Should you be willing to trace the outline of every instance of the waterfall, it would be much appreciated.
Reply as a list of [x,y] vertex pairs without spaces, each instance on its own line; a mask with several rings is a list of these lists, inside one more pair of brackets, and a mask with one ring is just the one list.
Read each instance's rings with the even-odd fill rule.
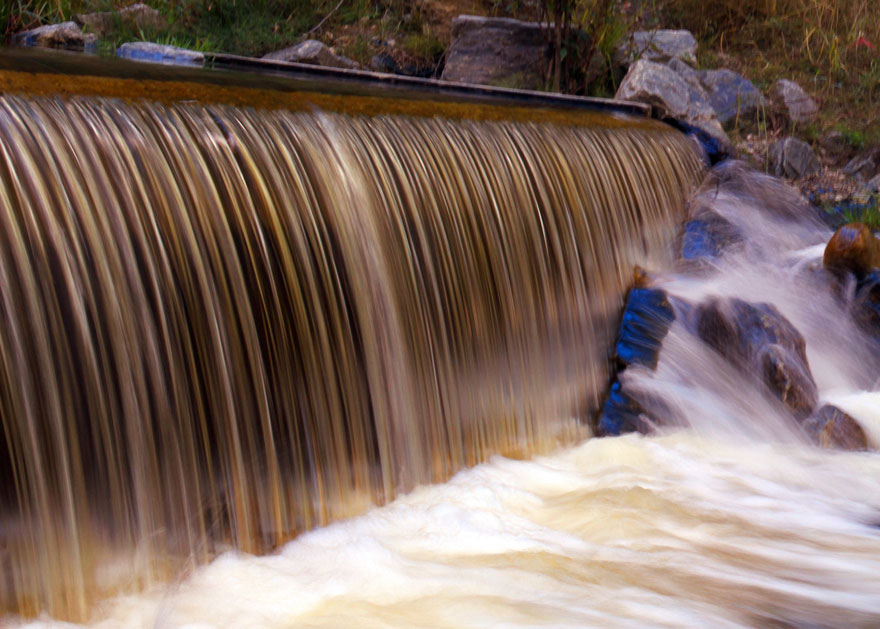
[[288,111],[75,97],[59,98],[0,95],[0,517],[0,611],[84,619],[96,600],[166,579],[229,548],[265,553],[307,529],[362,512],[416,486],[439,481],[498,452],[518,458],[582,439],[609,381],[609,347],[634,264],[668,267],[672,240],[703,166],[687,138],[660,123],[590,115],[582,125]]

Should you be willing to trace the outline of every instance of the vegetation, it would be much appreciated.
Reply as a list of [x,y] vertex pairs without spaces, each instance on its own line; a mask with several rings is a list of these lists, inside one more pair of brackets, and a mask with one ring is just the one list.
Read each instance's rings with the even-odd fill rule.
[[[612,96],[619,78],[613,75],[612,51],[631,28],[642,27],[688,28],[700,42],[699,62],[705,67],[727,66],[744,74],[766,91],[778,77],[789,77],[805,87],[820,103],[821,119],[810,128],[796,130],[807,139],[817,139],[831,128],[842,131],[853,147],[880,141],[880,50],[880,21],[875,0],[643,0],[631,3],[620,0],[444,0],[144,0],[161,11],[169,26],[160,32],[133,32],[122,23],[101,45],[108,51],[123,41],[143,39],[245,55],[261,55],[310,37],[319,39],[366,66],[377,52],[389,54],[399,66],[437,72],[442,66],[452,16],[458,13],[476,13],[539,20],[552,25],[545,30],[553,54],[547,69],[547,88],[572,93]],[[0,31],[7,37],[17,31],[71,18],[75,13],[113,9],[131,0],[0,0]]]

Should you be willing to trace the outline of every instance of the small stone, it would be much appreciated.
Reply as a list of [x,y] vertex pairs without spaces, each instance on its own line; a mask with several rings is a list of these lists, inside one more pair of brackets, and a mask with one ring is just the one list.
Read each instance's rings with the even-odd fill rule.
[[874,177],[869,181],[867,183],[865,187],[872,193],[876,193],[880,192],[880,173]]
[[802,426],[814,442],[821,447],[854,451],[863,451],[868,449],[867,438],[863,429],[857,421],[839,409],[831,405],[825,405],[805,421]]
[[843,170],[844,174],[858,179],[862,181],[867,181],[880,174],[880,144],[861,152],[851,159],[846,165]]
[[851,272],[859,279],[866,277],[873,269],[880,267],[880,242],[867,226],[861,223],[850,223],[838,229],[827,243],[823,258],[823,266],[839,277]]
[[699,72],[701,82],[708,95],[709,102],[715,111],[721,124],[726,126],[742,120],[754,120],[759,111],[767,107],[766,100],[759,90],[749,81],[739,74],[728,69],[706,70]]
[[377,72],[381,72],[393,74],[402,74],[402,71],[394,59],[389,55],[385,53],[378,53],[372,57],[370,64],[370,69]]
[[791,121],[796,124],[805,124],[813,121],[818,113],[818,107],[814,100],[795,82],[785,79],[779,79],[774,86],[774,97],[778,99],[785,107]]
[[666,62],[672,59],[677,59],[693,65],[697,63],[696,57],[697,43],[692,33],[686,30],[666,30],[639,31],[634,32],[629,39],[619,46],[615,52],[615,56],[622,65],[628,65],[637,60],[642,59],[658,62]]
[[264,55],[262,59],[273,61],[291,62],[346,69],[355,69],[361,67],[354,61],[345,57],[336,55],[331,49],[321,42],[314,40],[306,40],[297,45]]
[[792,179],[798,179],[821,171],[821,164],[809,144],[796,138],[789,137],[777,141],[769,148],[769,162],[770,172],[777,176]]
[[17,45],[24,46],[59,48],[78,50],[91,49],[97,41],[97,36],[93,34],[84,34],[79,26],[71,21],[61,23],[43,26],[16,34],[13,38],[13,42]]

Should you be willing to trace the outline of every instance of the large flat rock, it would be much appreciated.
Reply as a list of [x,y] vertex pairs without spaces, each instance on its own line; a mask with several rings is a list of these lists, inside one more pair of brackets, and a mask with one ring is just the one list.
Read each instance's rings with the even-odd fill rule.
[[464,15],[453,19],[452,35],[453,41],[447,53],[446,63],[442,75],[442,80],[525,89],[540,89],[544,87],[549,48],[539,24],[504,18],[492,18]]

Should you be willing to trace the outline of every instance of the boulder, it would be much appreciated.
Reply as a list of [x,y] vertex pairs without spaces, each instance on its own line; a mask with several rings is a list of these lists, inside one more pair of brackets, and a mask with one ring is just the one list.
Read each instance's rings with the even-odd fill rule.
[[72,21],[43,26],[16,34],[13,38],[13,43],[20,46],[29,46],[83,50],[93,48],[97,40],[97,36],[93,34],[84,34],[79,26]]
[[[675,312],[665,291],[647,287],[649,275],[637,267],[634,277],[635,285],[629,293],[622,317],[615,349],[615,355],[618,371],[597,423],[597,430],[600,435],[617,435],[631,431],[647,432],[650,427],[649,416],[653,416],[655,422],[660,418],[668,416],[668,411],[659,400],[638,398],[625,389],[619,377],[629,366],[641,366],[652,370],[656,368],[662,343],[675,319]],[[651,414],[646,411],[646,407],[651,409]]]
[[759,112],[767,106],[766,100],[759,90],[749,81],[739,74],[728,69],[699,71],[700,81],[708,96],[709,101],[722,125],[730,125],[742,120],[753,120]]
[[700,338],[742,372],[756,379],[790,411],[795,418],[803,419],[809,416],[815,407],[818,394],[806,357],[804,337],[772,305],[765,303],[752,304],[736,298],[721,299],[717,298],[697,306],[695,318],[697,333]]
[[204,55],[200,52],[178,47],[150,42],[129,42],[121,45],[116,51],[116,56],[137,61],[169,65],[200,66],[204,64]]
[[630,291],[624,309],[615,350],[618,367],[623,369],[630,365],[641,365],[652,369],[656,368],[662,343],[675,317],[674,311],[665,291],[644,287],[637,287]]
[[683,119],[687,117],[690,103],[688,85],[680,76],[666,65],[642,59],[632,65],[618,88],[615,98],[625,100],[631,100],[651,104],[660,118],[667,118]]
[[709,209],[704,209],[688,221],[685,225],[681,243],[681,258],[687,262],[706,261],[712,261],[718,259],[726,249],[744,240],[742,232],[725,218],[713,210]]
[[880,174],[880,145],[859,152],[845,166],[843,170],[844,174],[858,179],[862,181],[867,181]]
[[857,421],[839,409],[831,405],[825,405],[802,423],[803,427],[814,443],[824,448],[830,448],[857,451],[868,450],[867,438],[863,429]]
[[880,241],[867,226],[861,223],[850,223],[838,229],[833,235],[826,246],[823,257],[823,265],[836,276],[843,276],[851,272],[859,280],[864,278],[876,268],[880,267]]
[[158,10],[139,2],[130,6],[114,11],[99,12],[74,15],[74,21],[99,37],[103,37],[114,29],[118,24],[141,31],[149,29],[158,29],[165,26],[165,21]]
[[507,18],[493,18],[468,15],[460,15],[452,20],[452,41],[447,53],[442,80],[526,89],[543,89],[545,85],[545,75],[550,49],[539,24]]
[[619,63],[626,66],[639,59],[664,63],[674,59],[680,60],[692,65],[696,65],[696,57],[697,43],[692,33],[686,30],[651,30],[635,32],[615,50],[615,57]]
[[880,343],[880,271],[876,270],[869,274],[859,283],[853,305],[853,315],[857,323]]
[[788,137],[774,142],[769,149],[768,162],[770,172],[776,176],[796,179],[817,173],[821,170],[821,164],[809,144],[796,138]]
[[327,67],[347,69],[356,69],[360,67],[358,63],[348,58],[337,55],[328,47],[320,41],[314,40],[306,40],[294,46],[266,54],[261,58],[272,61],[291,62]]
[[774,86],[773,93],[774,98],[783,107],[792,123],[801,125],[813,121],[818,113],[818,107],[814,100],[795,82],[785,79],[779,79]]

